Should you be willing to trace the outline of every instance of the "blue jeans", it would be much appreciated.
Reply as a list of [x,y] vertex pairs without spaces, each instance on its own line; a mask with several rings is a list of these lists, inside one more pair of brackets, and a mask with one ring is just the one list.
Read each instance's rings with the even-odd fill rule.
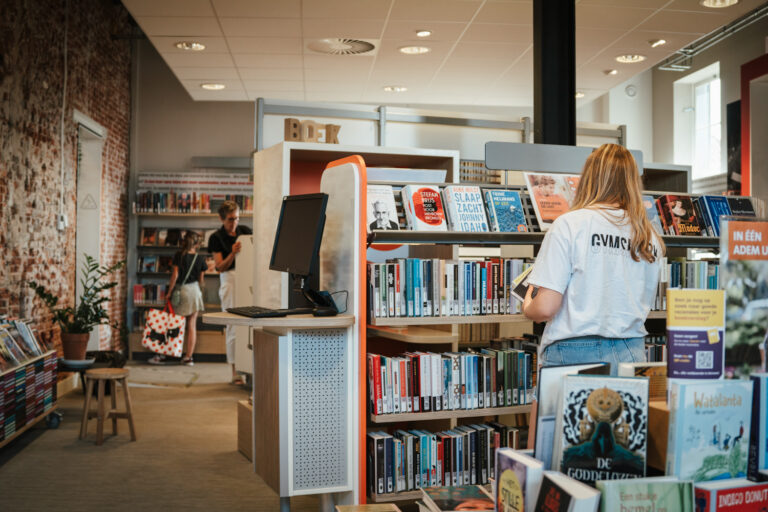
[[598,362],[608,362],[611,366],[611,375],[616,377],[618,370],[618,364],[622,362],[646,362],[644,338],[640,337],[634,338],[608,338],[597,336],[584,336],[559,340],[546,347],[540,355],[540,362],[542,366],[549,366]]

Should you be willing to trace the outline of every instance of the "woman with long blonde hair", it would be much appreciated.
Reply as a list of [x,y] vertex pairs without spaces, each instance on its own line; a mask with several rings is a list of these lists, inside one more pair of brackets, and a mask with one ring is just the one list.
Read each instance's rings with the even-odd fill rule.
[[539,360],[542,366],[602,361],[611,363],[611,373],[615,376],[620,362],[645,362],[644,336],[648,333],[643,325],[655,298],[665,246],[651,225],[642,202],[641,181],[635,160],[628,150],[616,144],[606,144],[593,151],[586,161],[571,210],[556,219],[546,234],[529,279],[529,287],[523,306],[524,315],[537,322],[547,322],[540,346]]

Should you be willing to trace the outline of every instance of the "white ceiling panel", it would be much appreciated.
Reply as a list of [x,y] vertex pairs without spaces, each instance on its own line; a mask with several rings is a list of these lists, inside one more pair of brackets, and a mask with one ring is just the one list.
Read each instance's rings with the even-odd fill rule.
[[188,91],[193,100],[198,101],[251,101],[245,91],[229,91],[225,90],[221,91],[207,91],[202,89],[198,90],[190,90],[188,87]]
[[222,68],[202,67],[175,67],[174,70],[177,77],[181,80],[187,79],[192,80],[218,81],[223,80],[238,80],[242,78],[235,67]]
[[615,4],[613,6],[605,5],[584,5],[580,3],[576,5],[576,28],[589,28],[612,29],[628,30],[633,28],[652,15],[656,11],[653,9],[627,7],[619,6]]
[[215,14],[211,5],[210,0],[166,0],[162,1],[154,0],[124,0],[124,4],[134,18],[152,16],[161,16],[165,17],[180,16],[190,17],[194,16],[199,17],[214,17]]
[[361,102],[361,92],[357,91],[332,91],[318,92],[306,91],[305,100],[311,102],[333,102],[340,103]]
[[278,55],[272,54],[233,54],[235,64],[239,67],[258,68],[302,68],[303,62],[301,55],[288,55],[282,54]]
[[344,20],[332,19],[328,20],[318,19],[304,19],[302,32],[304,39],[320,39],[336,37],[360,39],[376,39],[380,38],[385,24],[384,20]]
[[246,90],[262,89],[267,90],[304,91],[304,85],[303,81],[272,80],[244,80],[243,85]]
[[215,9],[217,16],[222,17],[246,17],[269,18],[301,18],[300,0],[211,0]]
[[427,22],[431,21],[456,22],[469,22],[483,2],[480,0],[395,0],[390,16],[392,20],[401,20]]
[[432,31],[432,35],[426,38],[419,38],[418,40],[427,45],[435,41],[452,43],[456,41],[468,25],[464,22],[433,22],[395,21],[391,20],[387,23],[383,38],[386,40],[409,40],[416,39],[416,32],[427,28]]
[[359,93],[361,89],[359,82],[347,82],[335,80],[306,80],[303,84],[307,92],[317,93],[328,92],[342,92]]
[[533,15],[532,2],[528,1],[522,2],[496,1],[490,0],[485,2],[478,15],[475,19],[476,22],[485,23],[524,24],[532,25]]
[[[216,83],[225,85],[224,91],[244,91],[242,83],[239,79],[235,80],[217,80]],[[208,91],[200,86],[205,83],[210,83],[206,80],[181,80],[182,84],[190,91],[197,90],[208,92],[218,92],[216,91]]]
[[[689,44],[705,34],[686,34],[657,31],[646,31],[638,30],[629,33],[616,41],[615,47],[635,48],[635,53],[646,53],[644,52],[664,53],[668,54],[676,50]],[[652,49],[650,45],[651,41],[659,40],[663,39],[667,42],[662,46]]]
[[678,33],[696,33],[700,34],[707,33],[727,23],[728,17],[724,14],[713,12],[675,11],[666,10],[659,12],[636,28],[643,31],[650,31]]
[[303,57],[304,67],[309,70],[316,69],[325,69],[335,71],[369,71],[374,60],[372,57],[360,56],[347,57],[343,56],[305,54]]
[[301,20],[297,19],[273,18],[249,18],[221,17],[219,20],[224,33],[228,37],[301,37]]
[[577,51],[580,45],[589,46],[606,47],[617,41],[626,35],[628,31],[613,29],[597,29],[593,28],[577,27],[575,36]]
[[482,42],[505,43],[531,44],[533,40],[533,30],[531,25],[493,24],[495,23],[479,23],[475,22],[470,25],[462,38],[462,42]]
[[257,37],[230,37],[226,39],[232,54],[298,54],[302,53],[302,40],[299,38]]
[[241,67],[238,68],[240,77],[244,80],[260,80],[264,79],[275,80],[302,80],[304,75],[304,70],[301,68],[249,68]]
[[[175,46],[176,42],[191,40],[191,38],[187,37],[149,36],[148,37],[155,47],[160,53],[202,53],[204,52],[190,52],[187,50],[180,49]],[[194,41],[205,45],[205,53],[228,53],[230,50],[224,37],[194,37]]]
[[285,100],[292,100],[305,101],[305,94],[302,92],[291,91],[273,90],[254,89],[247,91],[247,97],[250,101],[254,101],[258,98],[280,99]]
[[498,59],[497,66],[508,65],[528,48],[528,44],[496,43],[486,43],[460,42],[451,54],[453,58],[478,59]]
[[308,19],[316,18],[327,19],[384,19],[387,15],[390,8],[391,0],[325,0],[321,1],[313,0],[305,0],[303,3],[303,18]]
[[762,0],[741,0],[736,4],[727,8],[713,9],[702,6],[698,0],[673,0],[664,6],[665,10],[674,10],[693,11],[715,13],[721,14],[731,19],[744,14],[758,7],[765,2]]
[[235,66],[230,53],[219,53],[219,54],[200,52],[195,53],[169,53],[161,54],[166,62],[171,68],[182,67],[207,67],[214,68],[219,67],[226,68],[230,68]]
[[215,17],[180,17],[137,17],[136,20],[139,24],[144,32],[149,36],[183,36],[187,37],[196,36],[204,37],[209,36],[221,36],[222,34],[218,21]]

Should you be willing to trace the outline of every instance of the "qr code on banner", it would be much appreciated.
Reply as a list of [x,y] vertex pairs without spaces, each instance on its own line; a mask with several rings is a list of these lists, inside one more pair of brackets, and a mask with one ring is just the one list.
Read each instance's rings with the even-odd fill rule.
[[706,370],[709,369],[713,369],[714,363],[714,352],[710,351],[696,351],[696,360],[695,365],[696,369],[702,369]]

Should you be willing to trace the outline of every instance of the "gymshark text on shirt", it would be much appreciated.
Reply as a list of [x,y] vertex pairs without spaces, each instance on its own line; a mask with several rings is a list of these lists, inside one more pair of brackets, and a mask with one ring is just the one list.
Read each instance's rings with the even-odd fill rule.
[[[621,255],[629,255],[631,243],[630,239],[626,237],[612,234],[594,233],[591,236],[591,242],[590,244],[593,252],[603,252],[608,254]],[[652,244],[648,244],[655,258],[657,257],[657,248]]]

